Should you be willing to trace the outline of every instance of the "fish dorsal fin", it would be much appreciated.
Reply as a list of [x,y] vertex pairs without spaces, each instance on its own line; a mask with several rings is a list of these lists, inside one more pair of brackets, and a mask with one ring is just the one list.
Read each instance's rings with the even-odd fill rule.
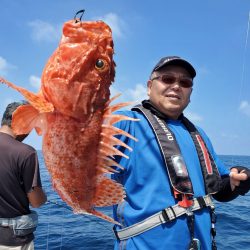
[[29,104],[27,105],[23,105],[18,107],[13,114],[12,121],[12,128],[15,134],[29,134],[34,127],[36,130],[37,134],[41,135],[44,130],[45,132],[46,126],[46,120],[45,113],[40,114],[38,110],[33,107],[33,106]]
[[32,106],[37,109],[40,113],[47,112],[52,112],[54,111],[54,107],[52,103],[48,102],[41,94],[35,94],[25,89],[26,88],[19,87],[12,83],[0,77],[0,82],[1,82],[14,89],[21,93]]
[[[98,171],[105,173],[113,173],[117,171],[111,167],[114,166],[121,168],[123,167],[113,163],[116,163],[108,157],[114,158],[112,156],[118,155],[126,158],[130,158],[114,146],[121,146],[126,148],[130,151],[133,151],[130,147],[114,136],[119,134],[126,136],[133,140],[137,141],[137,139],[128,133],[120,129],[113,126],[114,123],[125,120],[139,121],[139,119],[134,118],[123,115],[117,114],[112,114],[113,111],[131,104],[131,102],[124,103],[120,103],[112,106],[108,106],[105,110],[103,118],[104,118],[102,126],[101,138],[100,143],[98,159]],[[107,103],[109,104],[115,98],[113,98]]]

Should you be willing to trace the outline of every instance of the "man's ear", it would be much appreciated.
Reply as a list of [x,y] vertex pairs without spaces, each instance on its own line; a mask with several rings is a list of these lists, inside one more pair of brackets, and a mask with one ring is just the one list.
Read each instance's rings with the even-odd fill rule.
[[147,95],[150,96],[151,89],[152,85],[152,80],[148,80],[147,83]]
[[191,101],[191,95],[193,91],[193,88],[191,88],[191,91],[189,97],[189,104]]

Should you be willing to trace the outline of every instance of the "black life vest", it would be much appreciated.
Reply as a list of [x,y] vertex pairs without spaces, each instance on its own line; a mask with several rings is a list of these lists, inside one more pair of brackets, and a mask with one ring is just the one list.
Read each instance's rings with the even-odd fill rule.
[[[185,162],[183,158],[178,144],[176,140],[175,136],[169,128],[166,122],[166,116],[153,107],[149,101],[143,101],[142,104],[144,105],[138,105],[132,108],[132,110],[142,113],[146,118],[150,124],[154,132],[156,137],[162,154],[164,159],[166,168],[173,190],[179,193],[193,196],[194,193],[192,185]],[[182,114],[180,118],[181,119],[186,128],[190,134],[195,146],[200,163],[204,181],[206,194],[213,194],[219,191],[221,180],[221,178],[216,165],[205,143],[200,134],[194,125],[185,117]]]

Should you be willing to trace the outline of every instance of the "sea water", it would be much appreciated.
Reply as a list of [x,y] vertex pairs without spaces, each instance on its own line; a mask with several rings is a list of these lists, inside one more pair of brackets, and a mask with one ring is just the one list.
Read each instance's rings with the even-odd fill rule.
[[[48,197],[48,202],[40,208],[35,210],[39,213],[39,224],[35,234],[35,249],[38,250],[85,250],[108,250],[113,249],[113,246],[115,237],[112,231],[112,224],[91,215],[74,215],[71,210],[60,198],[51,186],[50,178],[43,161],[42,152],[38,152],[39,159],[42,183]],[[216,202],[216,207],[217,221],[216,226],[217,234],[216,239],[218,250],[250,250],[250,193],[227,203]],[[220,156],[221,160],[229,167],[235,165],[241,165],[250,167],[250,156]],[[112,209],[110,207],[101,209],[106,214],[112,216]]]

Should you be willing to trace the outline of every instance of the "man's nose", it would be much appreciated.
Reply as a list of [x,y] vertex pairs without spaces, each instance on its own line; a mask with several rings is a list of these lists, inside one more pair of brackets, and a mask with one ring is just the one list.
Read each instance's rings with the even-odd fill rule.
[[176,78],[175,82],[170,86],[174,89],[179,89],[180,87],[180,83],[179,78]]

